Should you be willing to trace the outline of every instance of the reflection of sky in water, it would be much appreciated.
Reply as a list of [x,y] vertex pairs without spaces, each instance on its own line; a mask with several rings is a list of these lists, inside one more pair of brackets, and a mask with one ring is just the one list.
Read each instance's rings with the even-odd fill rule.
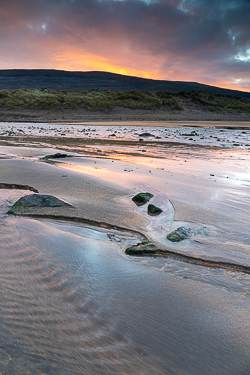
[[[143,184],[149,184],[166,194],[166,190],[178,198],[186,200],[195,204],[201,200],[204,204],[208,208],[245,218],[249,216],[250,199],[247,189],[250,185],[249,162],[249,156],[245,150],[217,150],[213,148],[203,148],[200,153],[198,148],[189,150],[182,145],[170,147],[165,150],[159,146],[149,148],[147,153],[138,154],[136,148],[130,148],[116,150],[102,146],[88,147],[87,154],[98,155],[98,158],[72,158],[58,162],[57,165],[69,170],[82,173],[126,186],[132,186]],[[179,193],[173,191],[175,183]],[[97,149],[101,149],[102,153],[96,153]],[[106,161],[108,157],[108,165]]]
[[[247,210],[250,206],[249,197],[245,189],[250,186],[250,155],[247,147],[235,146],[229,149],[224,147],[202,147],[198,143],[211,141],[214,146],[219,144],[214,137],[219,134],[229,138],[232,145],[239,136],[246,140],[250,133],[249,130],[218,129],[208,128],[204,129],[150,127],[101,126],[77,125],[21,124],[9,125],[15,130],[23,128],[23,132],[27,132],[31,134],[50,135],[59,134],[60,140],[60,132],[72,138],[69,146],[57,144],[62,149],[68,153],[73,152],[77,157],[58,161],[63,162],[64,168],[89,175],[98,177],[108,181],[118,182],[125,186],[129,186],[136,181],[148,183],[164,193],[166,192],[166,178],[172,178],[171,174],[180,176],[180,180],[176,181],[180,192],[178,198],[185,197],[189,191],[189,201],[193,203],[200,199],[205,202],[206,206],[217,210],[221,209],[228,213],[229,207],[231,213],[246,217],[248,216]],[[195,144],[171,143],[163,144],[159,134],[170,134],[173,139],[177,137],[181,138],[180,134],[186,134],[190,132],[195,132],[196,136],[190,137],[201,140]],[[124,140],[134,139],[138,140],[143,132],[150,132],[151,137],[144,137],[143,141],[135,144],[129,143],[123,146],[117,139],[117,144],[99,144],[98,139],[110,139],[114,140],[119,137]],[[73,139],[79,136],[94,138],[97,140],[91,145],[82,142],[74,143]],[[189,189],[182,181],[185,176],[191,178],[192,182]],[[50,154],[59,151],[47,149],[35,156],[45,156],[44,152]],[[113,167],[115,163],[110,162],[114,160],[122,162],[118,169]],[[146,167],[147,176],[143,176],[140,171],[140,167]],[[105,160],[101,164],[101,159],[109,159],[109,165],[104,165]],[[41,137],[40,147],[49,145],[41,142],[45,138]],[[9,124],[2,124],[2,130],[0,122],[0,132]],[[29,149],[30,158],[35,157]],[[170,181],[168,181],[168,192],[170,188]],[[206,137],[197,136],[200,134],[206,135]],[[182,140],[188,137],[182,135]],[[173,188],[172,193],[176,196]],[[85,156],[84,159],[78,156]]]
[[[79,146],[79,153],[86,155],[98,155],[99,158],[109,158],[122,161],[128,163],[143,165],[150,168],[155,168],[171,172],[182,173],[199,176],[206,177],[210,179],[218,179],[223,180],[227,183],[236,186],[250,186],[250,155],[248,151],[244,150],[231,150],[210,148],[190,147],[182,145],[176,145],[169,147],[159,144],[155,146],[151,145],[144,148],[132,147],[127,147],[105,146],[101,145],[95,146],[89,146],[83,149]],[[99,170],[96,166],[91,169],[89,166],[84,168],[84,173],[100,175],[105,173],[103,169]],[[80,160],[75,159],[73,164],[81,164]]]
[[[232,147],[235,148],[246,148],[250,149],[250,130],[244,130],[206,128],[188,127],[157,127],[157,122],[154,127],[140,126],[127,126],[83,125],[44,124],[33,123],[29,124],[25,123],[0,123],[0,136],[19,135],[17,136],[28,135],[70,137],[97,139],[99,138],[106,139],[117,139],[138,140],[142,138],[146,140],[161,142],[177,142],[198,145],[211,145],[226,148]],[[151,133],[148,137],[142,136],[143,133]],[[231,126],[233,124],[227,123]]]

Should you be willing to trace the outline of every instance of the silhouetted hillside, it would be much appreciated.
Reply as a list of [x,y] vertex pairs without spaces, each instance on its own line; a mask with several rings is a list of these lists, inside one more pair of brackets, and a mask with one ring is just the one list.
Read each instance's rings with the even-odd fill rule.
[[138,90],[155,92],[159,91],[164,92],[177,93],[183,91],[189,92],[196,91],[212,94],[217,94],[234,96],[244,98],[250,100],[250,93],[233,90],[225,89],[193,82],[172,81],[148,79],[105,72],[74,72],[58,70],[44,70],[40,69],[30,70],[19,69],[17,70],[0,70],[0,90],[5,89],[36,88],[45,88],[61,90],[80,90],[103,89],[112,89],[124,91],[133,90]]

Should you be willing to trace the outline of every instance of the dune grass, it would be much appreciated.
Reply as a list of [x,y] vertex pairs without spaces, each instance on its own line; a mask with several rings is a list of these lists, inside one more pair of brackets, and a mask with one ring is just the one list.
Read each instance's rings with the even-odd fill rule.
[[165,93],[153,93],[141,91],[130,91],[126,92],[115,90],[102,90],[72,91],[65,91],[46,89],[21,89],[17,90],[0,90],[0,107],[9,108],[15,107],[32,108],[54,108],[58,107],[65,108],[75,108],[79,107],[93,109],[109,109],[117,106],[121,106],[133,109],[155,109],[162,106],[168,106],[173,109],[181,109],[181,108],[171,94]]
[[215,94],[210,94],[199,92],[183,92],[179,94],[181,94],[187,98],[189,98],[193,101],[201,104],[205,106],[208,110],[219,113],[250,113],[250,101],[239,97],[235,97],[227,95]]
[[240,98],[230,96],[214,95],[198,92],[182,92],[178,94],[173,94],[166,92],[159,92],[155,93],[143,91],[121,91],[109,89],[103,90],[98,89],[77,91],[65,90],[41,89],[24,89],[12,90],[6,89],[0,91],[0,107],[7,108],[42,108],[46,109],[53,108],[87,108],[90,110],[109,110],[115,107],[120,106],[132,109],[144,109],[151,110],[161,108],[176,110],[183,110],[176,98],[181,95],[192,101],[203,106],[210,111],[221,113],[242,113],[240,112],[250,113],[250,101]]

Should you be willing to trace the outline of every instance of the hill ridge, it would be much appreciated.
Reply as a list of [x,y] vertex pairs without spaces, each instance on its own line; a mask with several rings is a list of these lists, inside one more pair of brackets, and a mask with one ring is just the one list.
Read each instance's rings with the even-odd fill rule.
[[194,91],[204,92],[210,94],[217,94],[234,96],[244,98],[250,100],[250,92],[246,92],[237,90],[232,90],[196,82],[182,81],[158,80],[115,73],[99,71],[72,71],[52,69],[4,69],[0,71],[0,90],[6,89],[35,88],[45,88],[61,90],[80,90],[103,89],[113,89],[123,91],[135,90],[155,92],[160,91],[174,93],[185,91],[189,92]]

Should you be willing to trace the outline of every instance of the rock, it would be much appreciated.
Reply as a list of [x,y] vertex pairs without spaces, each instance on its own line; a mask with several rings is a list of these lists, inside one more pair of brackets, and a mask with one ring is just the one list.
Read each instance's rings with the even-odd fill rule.
[[150,193],[146,192],[144,193],[139,193],[132,198],[133,202],[138,206],[141,206],[148,202],[154,195]]
[[9,213],[17,213],[22,212],[26,209],[32,207],[36,207],[40,208],[45,207],[62,207],[60,206],[74,207],[69,204],[55,197],[50,195],[32,194],[31,195],[27,195],[21,198],[15,202],[8,212]]
[[148,214],[152,216],[154,216],[158,215],[162,213],[162,210],[158,207],[152,204],[149,204],[148,207]]
[[178,228],[169,234],[167,235],[167,239],[173,242],[178,242],[191,237],[193,233],[191,229],[186,227],[180,227]]
[[146,133],[139,134],[139,137],[155,137],[153,134],[145,132]]
[[157,249],[156,245],[150,242],[144,242],[133,245],[125,250],[125,253],[128,255],[140,255],[151,254],[155,254],[157,253]]
[[61,153],[55,153],[57,154],[47,155],[43,158],[46,160],[53,158],[64,158],[72,156],[67,154]]

